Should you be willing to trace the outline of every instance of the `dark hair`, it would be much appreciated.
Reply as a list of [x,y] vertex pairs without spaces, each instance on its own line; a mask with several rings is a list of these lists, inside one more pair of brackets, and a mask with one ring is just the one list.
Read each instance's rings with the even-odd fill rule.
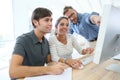
[[[35,9],[32,14],[31,21],[35,20],[39,21],[38,20],[45,17],[53,15],[52,14],[52,12],[46,8],[43,8],[39,7]],[[32,21],[33,26],[35,27],[33,23]]]
[[63,10],[63,15],[65,15],[65,13],[70,9],[74,9],[70,6],[65,6]]
[[[61,20],[64,19],[68,20],[68,18],[64,16],[60,17],[59,17],[56,22],[55,27],[57,27]],[[55,35],[57,35],[56,31],[55,30]]]
[[60,16],[56,22],[55,27],[57,27],[59,23],[62,19],[64,19],[68,20],[68,18],[64,16],[61,17]]

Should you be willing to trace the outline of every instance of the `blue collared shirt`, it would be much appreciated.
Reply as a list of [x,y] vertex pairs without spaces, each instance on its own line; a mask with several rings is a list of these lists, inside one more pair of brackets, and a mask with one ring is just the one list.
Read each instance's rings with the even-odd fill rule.
[[91,23],[90,20],[90,16],[94,14],[98,15],[100,14],[94,12],[90,14],[86,13],[82,14],[78,13],[78,23],[74,24],[75,23],[70,23],[69,32],[70,33],[72,34],[75,33],[79,34],[83,36],[88,40],[91,41],[96,39],[98,35],[99,27],[96,25]]

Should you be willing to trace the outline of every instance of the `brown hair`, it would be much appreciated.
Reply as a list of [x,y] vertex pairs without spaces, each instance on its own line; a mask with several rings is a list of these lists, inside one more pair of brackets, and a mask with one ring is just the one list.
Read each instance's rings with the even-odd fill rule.
[[68,20],[68,18],[64,16],[61,17],[60,16],[56,22],[55,27],[57,27],[61,20],[64,19]]
[[[38,20],[45,17],[53,15],[51,14],[53,13],[49,10],[45,8],[44,8],[39,7],[35,9],[32,14],[31,21],[35,20],[39,21]],[[35,29],[35,26],[33,22],[32,23]]]
[[65,13],[70,9],[74,9],[70,6],[65,6],[63,10],[63,15],[65,15]]

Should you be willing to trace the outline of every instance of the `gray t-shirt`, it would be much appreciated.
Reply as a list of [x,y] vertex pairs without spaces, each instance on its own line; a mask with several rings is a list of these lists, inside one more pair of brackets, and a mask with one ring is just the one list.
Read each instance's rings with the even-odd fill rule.
[[47,56],[50,52],[48,42],[46,38],[44,37],[42,38],[42,42],[40,42],[34,33],[34,31],[32,31],[28,33],[22,35],[17,38],[13,53],[14,54],[16,54],[22,56],[24,59],[22,64],[24,65],[31,66],[43,66],[45,64],[47,57]]

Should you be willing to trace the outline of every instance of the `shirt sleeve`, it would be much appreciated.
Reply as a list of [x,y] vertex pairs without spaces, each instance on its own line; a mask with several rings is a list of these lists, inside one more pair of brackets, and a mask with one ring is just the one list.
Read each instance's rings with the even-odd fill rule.
[[81,54],[82,48],[81,47],[75,39],[75,38],[72,34],[71,36],[72,40],[72,44],[75,49]]
[[81,36],[76,34],[75,36],[75,34],[71,36],[72,38],[73,43],[73,47],[80,53],[78,54],[81,54],[83,49],[87,49],[85,48],[89,47],[89,43],[85,38]]
[[25,51],[23,43],[24,45],[24,39],[22,37],[18,37],[16,41],[15,48],[14,46],[13,54],[17,54],[23,57],[25,56]]
[[92,14],[88,14],[86,12],[85,16],[86,14],[89,16],[86,16],[85,20],[87,24],[91,25],[91,26],[96,24],[92,24],[90,20],[90,16],[93,15],[99,15],[99,13],[95,12],[90,13]]
[[59,58],[60,58],[57,53],[56,45],[55,42],[56,44],[55,40],[55,36],[51,36],[49,39],[50,52],[51,53],[52,61],[58,62]]
[[78,34],[74,33],[73,36],[79,45],[79,47],[80,45],[82,49],[86,49],[86,48],[90,47],[90,45],[89,41],[82,36]]

